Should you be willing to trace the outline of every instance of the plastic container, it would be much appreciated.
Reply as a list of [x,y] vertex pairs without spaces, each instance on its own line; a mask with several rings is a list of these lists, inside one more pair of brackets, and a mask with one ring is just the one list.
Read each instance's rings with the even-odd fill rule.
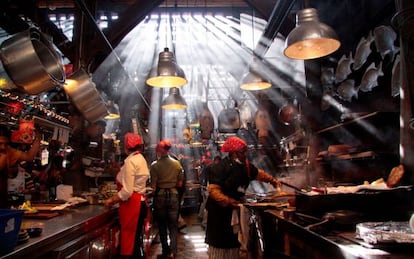
[[23,210],[16,210],[0,209],[0,256],[9,253],[13,250],[16,245],[24,212]]

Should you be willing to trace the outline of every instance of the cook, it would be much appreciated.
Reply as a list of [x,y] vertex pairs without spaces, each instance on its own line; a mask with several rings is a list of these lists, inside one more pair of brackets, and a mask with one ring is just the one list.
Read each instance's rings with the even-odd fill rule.
[[26,152],[13,148],[9,146],[10,134],[9,130],[5,127],[1,127],[0,130],[0,208],[8,208],[7,199],[8,192],[7,189],[7,179],[15,175],[17,171],[17,166],[18,162],[25,161],[32,161],[34,158],[40,147],[41,135],[37,133],[29,150]]
[[134,258],[145,258],[145,254],[143,248],[143,227],[147,212],[148,206],[145,198],[146,186],[147,181],[150,175],[148,166],[144,157],[141,153],[143,146],[143,141],[139,135],[132,133],[126,133],[124,137],[124,145],[125,151],[128,156],[124,161],[124,164],[116,177],[116,181],[118,186],[119,191],[112,197],[104,201],[104,206],[109,207],[117,203],[120,203],[118,213],[121,227],[120,234],[120,243],[121,249],[120,254],[123,256],[131,256]]
[[207,211],[208,211],[206,234],[206,242],[209,246],[209,254],[210,258],[220,259],[221,258],[226,259],[239,258],[239,252],[240,244],[238,240],[238,233],[234,232],[231,224],[233,209],[239,207],[240,200],[244,195],[244,191],[252,180],[256,180],[269,183],[275,187],[280,189],[280,182],[265,171],[257,168],[247,160],[247,145],[245,141],[237,137],[229,137],[224,143],[222,147],[222,152],[228,152],[228,156],[224,158],[210,169],[208,191]]

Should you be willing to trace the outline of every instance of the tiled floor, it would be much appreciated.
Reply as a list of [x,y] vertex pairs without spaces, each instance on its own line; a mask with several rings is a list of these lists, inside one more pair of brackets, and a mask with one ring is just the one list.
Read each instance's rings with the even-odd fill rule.
[[[204,242],[205,232],[197,218],[197,214],[193,213],[192,214],[184,215],[183,216],[187,226],[181,230],[178,236],[178,253],[176,257],[178,259],[208,259],[207,250],[207,246]],[[150,250],[148,259],[156,259],[158,255],[162,254],[161,243],[153,243]]]

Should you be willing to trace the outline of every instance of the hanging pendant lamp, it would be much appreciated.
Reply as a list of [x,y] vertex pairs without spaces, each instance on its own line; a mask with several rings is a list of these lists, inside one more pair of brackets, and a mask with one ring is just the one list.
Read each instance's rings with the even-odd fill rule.
[[110,101],[107,102],[107,108],[109,113],[107,116],[103,117],[108,120],[118,119],[120,118],[119,109],[117,104],[110,100]]
[[333,29],[327,25],[319,21],[317,10],[313,8],[306,8],[298,11],[296,19],[296,27],[289,34],[286,39],[286,46],[284,53],[288,58],[303,60],[319,58],[331,54],[340,48],[340,42],[337,35]]
[[146,81],[147,84],[154,87],[165,88],[176,87],[180,87],[186,84],[187,82],[184,71],[180,68],[176,62],[174,55],[168,48],[164,48],[164,51],[159,53],[159,58],[157,66],[152,68],[149,75],[148,79]]
[[254,8],[252,11],[251,21],[252,35],[252,62],[251,62],[247,71],[242,77],[242,79],[240,83],[240,88],[243,90],[252,91],[263,90],[271,87],[271,83],[270,83],[266,80],[262,78],[260,71],[263,71],[260,66],[260,62],[259,62],[255,53],[254,27]]
[[188,106],[187,105],[184,99],[180,94],[179,89],[175,87],[173,87],[169,89],[169,94],[163,101],[161,107],[164,109],[169,110],[180,109],[184,109]]
[[263,71],[259,69],[260,67],[259,61],[255,58],[253,58],[253,60],[249,67],[248,71],[243,75],[241,82],[240,88],[243,90],[254,91],[267,89],[271,87],[271,83],[266,80],[265,80],[260,76],[259,71]]

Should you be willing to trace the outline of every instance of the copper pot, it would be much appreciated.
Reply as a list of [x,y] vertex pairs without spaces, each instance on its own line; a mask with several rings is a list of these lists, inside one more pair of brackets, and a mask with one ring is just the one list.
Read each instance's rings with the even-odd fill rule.
[[65,74],[60,56],[56,51],[53,45],[45,35],[35,28],[30,29],[16,34],[4,41],[1,45],[1,49],[0,56],[4,66],[5,70],[10,77],[19,89],[31,95],[36,95],[42,92],[48,91],[65,82]]
[[292,104],[286,104],[279,109],[279,118],[285,125],[289,125],[293,123],[299,116],[299,112],[298,107]]

